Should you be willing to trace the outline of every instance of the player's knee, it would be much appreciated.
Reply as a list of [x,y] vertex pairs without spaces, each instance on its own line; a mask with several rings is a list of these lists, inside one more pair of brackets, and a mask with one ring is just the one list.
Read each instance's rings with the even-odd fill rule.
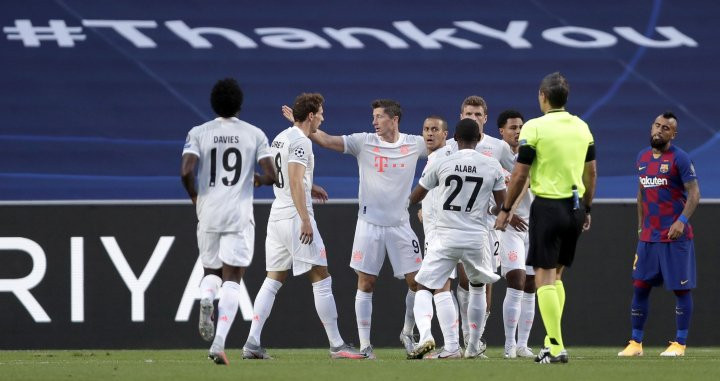
[[524,288],[524,292],[527,293],[534,293],[536,292],[535,279],[534,275],[526,275]]
[[358,290],[365,292],[373,292],[374,290],[375,283],[375,279],[371,277],[360,277],[358,280]]
[[525,270],[511,270],[506,275],[506,279],[509,287],[518,290],[523,290],[525,287]]

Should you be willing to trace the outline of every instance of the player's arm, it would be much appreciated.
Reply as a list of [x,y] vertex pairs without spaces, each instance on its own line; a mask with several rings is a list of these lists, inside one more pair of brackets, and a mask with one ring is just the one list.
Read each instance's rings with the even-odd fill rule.
[[414,205],[414,204],[418,203],[424,199],[428,192],[428,189],[424,188],[421,184],[417,184],[411,193],[410,198],[410,205]]
[[668,232],[668,239],[675,239],[681,236],[688,221],[691,218],[699,203],[700,195],[699,186],[697,180],[693,180],[683,184],[687,195],[687,201],[680,216],[671,226]]
[[[331,149],[339,152],[344,153],[345,149],[345,145],[342,136],[338,136],[330,135],[321,130],[318,130],[314,133],[310,134],[309,138],[314,142],[319,145],[325,148]],[[292,108],[286,105],[282,105],[282,111],[283,115],[286,119],[292,123],[295,122]]]
[[637,210],[638,232],[638,236],[640,236],[642,229],[643,218],[642,197],[642,186],[639,182],[638,184],[637,201]]
[[198,156],[191,154],[185,154],[182,156],[181,169],[181,179],[184,187],[186,191],[190,197],[194,206],[196,204],[197,196],[196,181],[196,177],[195,172],[198,160]]
[[301,220],[300,239],[301,243],[308,244],[312,242],[313,238],[313,232],[309,214],[307,208],[303,181],[306,168],[304,165],[294,162],[288,162],[288,169],[290,181],[290,188],[292,200]]
[[277,170],[271,158],[269,157],[264,157],[260,159],[259,164],[263,173],[262,174],[256,173],[254,175],[254,183],[256,187],[263,185],[271,185],[276,184],[277,180]]
[[595,156],[595,146],[593,142],[588,146],[582,179],[585,189],[582,199],[585,211],[585,220],[583,226],[583,231],[588,231],[591,226],[591,208],[596,186],[597,176],[597,172]]
[[530,164],[534,158],[535,150],[528,146],[521,146],[521,154],[524,149],[532,151],[531,153],[527,153],[527,155],[532,155],[528,164],[521,162],[521,158],[518,156],[518,161],[513,169],[510,182],[508,186],[507,192],[502,203],[497,203],[498,212],[496,221],[495,228],[504,231],[512,217],[511,214],[512,207],[518,199],[524,186],[528,179],[530,168]]

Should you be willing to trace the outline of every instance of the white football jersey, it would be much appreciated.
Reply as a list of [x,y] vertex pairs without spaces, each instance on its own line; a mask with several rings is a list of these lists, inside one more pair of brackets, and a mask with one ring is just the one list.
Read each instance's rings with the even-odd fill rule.
[[398,226],[409,220],[408,209],[408,201],[418,159],[427,155],[424,139],[420,136],[400,133],[397,143],[390,143],[383,141],[376,133],[356,133],[343,136],[345,153],[351,154],[357,158],[359,170],[359,218],[376,225],[385,226]]
[[[429,233],[435,229],[435,224],[436,218],[435,213],[437,201],[439,198],[439,190],[436,188],[428,191],[428,193],[422,201],[421,204],[423,223],[423,229],[426,237],[430,235]],[[429,154],[428,156],[426,165],[423,171],[423,176],[430,165],[434,160],[448,156],[455,152],[450,146],[446,145]]]
[[198,219],[198,227],[201,231],[212,232],[240,232],[250,223],[254,223],[253,208],[253,186],[255,166],[260,159],[270,156],[267,137],[259,128],[233,117],[234,118],[218,118],[191,129],[187,136],[183,154],[192,154],[198,156],[198,193],[196,210]]
[[447,156],[433,161],[418,183],[428,191],[438,186],[439,196],[436,212],[436,239],[448,248],[475,248],[486,244],[487,231],[492,227],[487,226],[486,213],[489,201],[493,197],[493,191],[505,190],[505,180],[500,166],[498,162],[473,150],[464,149]]
[[273,186],[275,196],[270,213],[269,220],[273,221],[293,218],[297,213],[291,194],[288,163],[293,162],[305,166],[305,172],[303,181],[307,208],[311,216],[313,212],[312,206],[311,189],[313,182],[314,158],[311,142],[299,127],[293,126],[281,132],[272,142],[270,148],[276,166],[278,170],[278,183]]

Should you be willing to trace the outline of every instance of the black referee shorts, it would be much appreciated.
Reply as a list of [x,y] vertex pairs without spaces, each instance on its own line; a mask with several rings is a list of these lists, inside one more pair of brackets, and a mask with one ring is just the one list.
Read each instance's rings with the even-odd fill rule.
[[584,209],[573,210],[573,198],[561,199],[552,199],[536,197],[531,206],[530,214],[529,245],[529,251],[526,264],[530,266],[546,269],[554,269],[559,265],[570,266],[573,262],[577,241],[581,233],[584,220]]

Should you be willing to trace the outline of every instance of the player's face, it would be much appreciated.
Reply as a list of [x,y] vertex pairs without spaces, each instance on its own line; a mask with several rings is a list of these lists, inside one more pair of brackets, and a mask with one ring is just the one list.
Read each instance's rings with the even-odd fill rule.
[[673,118],[668,119],[660,115],[655,120],[651,128],[651,135],[650,140],[652,148],[660,149],[665,148],[669,142],[675,138],[677,129],[677,121]]
[[476,106],[468,105],[464,107],[459,119],[464,119],[469,118],[475,120],[478,124],[480,129],[480,133],[484,132],[483,131],[483,127],[487,120],[487,116],[483,107],[481,106]]
[[385,136],[389,133],[397,129],[397,117],[391,117],[385,113],[384,108],[374,108],[373,111],[373,120],[372,122],[376,132],[380,136]]
[[523,123],[522,119],[518,118],[509,118],[503,127],[499,129],[502,139],[510,145],[514,149],[518,146],[518,142],[519,136]]
[[431,153],[444,145],[447,138],[448,131],[442,128],[442,124],[440,120],[431,118],[429,118],[424,121],[422,134],[425,141],[426,147]]
[[311,131],[309,132],[313,133],[317,131],[324,120],[324,117],[323,113],[324,111],[322,105],[318,108],[318,112],[313,114],[311,126]]

